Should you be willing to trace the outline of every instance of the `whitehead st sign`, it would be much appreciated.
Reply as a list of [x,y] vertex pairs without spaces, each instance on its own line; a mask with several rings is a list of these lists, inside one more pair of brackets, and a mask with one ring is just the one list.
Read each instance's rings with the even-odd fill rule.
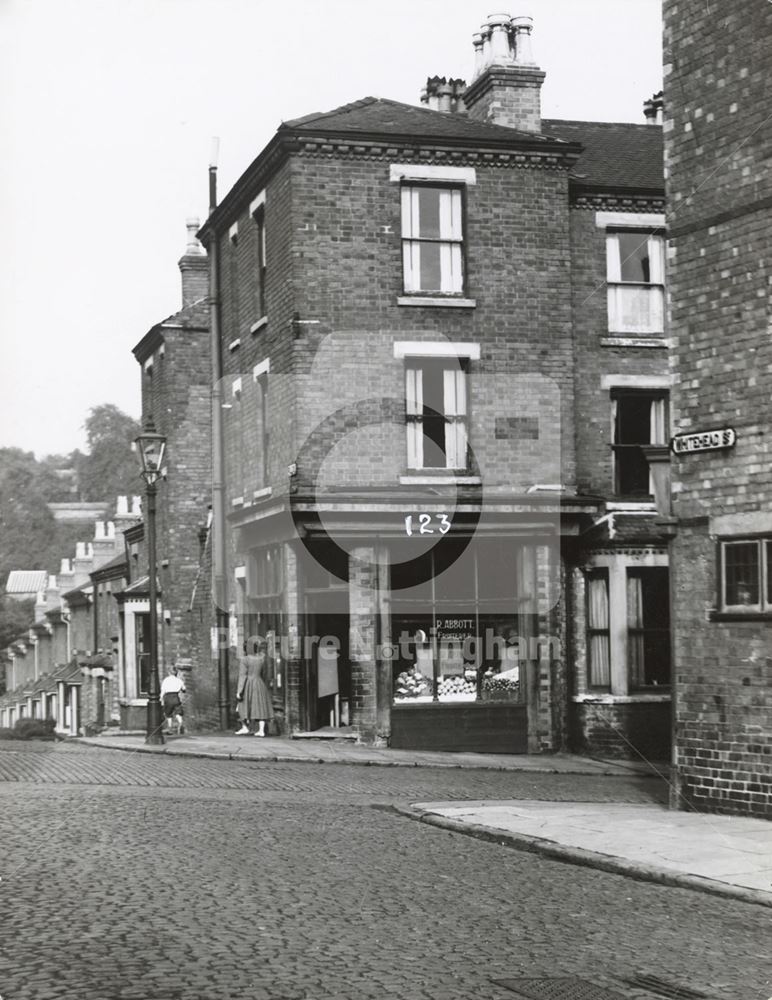
[[728,449],[734,446],[737,438],[736,431],[732,428],[722,428],[713,430],[676,435],[671,440],[671,451],[677,455]]

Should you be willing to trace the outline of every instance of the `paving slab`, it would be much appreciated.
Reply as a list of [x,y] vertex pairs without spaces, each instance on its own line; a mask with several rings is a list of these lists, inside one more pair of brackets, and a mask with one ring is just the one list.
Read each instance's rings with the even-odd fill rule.
[[427,822],[487,839],[500,839],[512,846],[606,870],[616,871],[649,881],[662,882],[740,898],[772,907],[772,822],[756,818],[670,811],[660,805],[526,801],[413,802],[408,813]]
[[162,746],[146,745],[142,734],[129,733],[125,734],[108,734],[78,739],[79,743],[114,749],[175,755],[265,761],[342,763],[381,766],[467,768],[586,775],[648,775],[658,778],[667,777],[667,765],[659,763],[603,760],[568,754],[518,755],[398,750],[352,744],[350,740],[312,739],[264,738],[226,734],[170,736]]

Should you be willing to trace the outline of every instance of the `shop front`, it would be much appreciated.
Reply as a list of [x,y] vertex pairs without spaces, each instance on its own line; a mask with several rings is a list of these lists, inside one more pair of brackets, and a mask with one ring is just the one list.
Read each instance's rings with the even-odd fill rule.
[[353,735],[361,741],[401,748],[498,753],[530,753],[553,750],[560,745],[560,712],[555,702],[564,692],[560,596],[560,539],[555,510],[547,517],[508,518],[508,525],[457,513],[447,537],[426,539],[406,537],[401,512],[370,512],[356,519],[346,510],[331,530],[320,530],[310,517],[301,532],[294,531],[259,545],[260,534],[269,539],[270,527],[251,525],[240,530],[242,567],[236,575],[244,582],[233,606],[244,634],[272,634],[277,670],[273,685],[275,704],[282,707],[286,734]]

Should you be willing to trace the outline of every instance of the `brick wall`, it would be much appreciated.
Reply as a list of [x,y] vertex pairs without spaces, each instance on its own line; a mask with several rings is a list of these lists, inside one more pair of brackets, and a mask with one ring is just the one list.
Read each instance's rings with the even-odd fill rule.
[[573,323],[575,340],[577,485],[580,491],[593,494],[608,495],[613,494],[611,401],[609,389],[601,387],[601,376],[615,374],[666,377],[669,371],[666,347],[606,346],[601,341],[608,336],[608,320],[606,274],[606,231],[596,225],[595,210],[577,207],[571,211],[571,264]]
[[741,535],[744,513],[765,532],[764,513],[772,509],[772,342],[768,332],[769,272],[767,260],[772,205],[772,177],[767,168],[772,152],[772,134],[762,125],[769,112],[768,72],[772,31],[772,5],[742,0],[722,10],[720,17],[696,0],[665,0],[665,127],[670,240],[669,272],[673,366],[679,380],[673,396],[677,432],[733,425],[739,436],[734,450],[687,456],[674,461],[675,513],[680,522],[673,548],[676,674],[676,750],[678,806],[772,815],[772,739],[769,734],[772,626],[770,619],[719,621],[711,613],[718,601],[716,572],[717,532]]

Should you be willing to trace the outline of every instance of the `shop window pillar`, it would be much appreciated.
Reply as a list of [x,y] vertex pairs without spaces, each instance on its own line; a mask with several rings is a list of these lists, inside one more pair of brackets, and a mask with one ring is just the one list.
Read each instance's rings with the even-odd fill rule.
[[374,547],[358,547],[351,550],[349,562],[349,622],[350,626],[349,651],[351,670],[351,722],[362,738],[369,742],[375,738],[377,729],[377,695],[376,630],[379,613],[377,587],[379,574],[373,567],[376,556]]

